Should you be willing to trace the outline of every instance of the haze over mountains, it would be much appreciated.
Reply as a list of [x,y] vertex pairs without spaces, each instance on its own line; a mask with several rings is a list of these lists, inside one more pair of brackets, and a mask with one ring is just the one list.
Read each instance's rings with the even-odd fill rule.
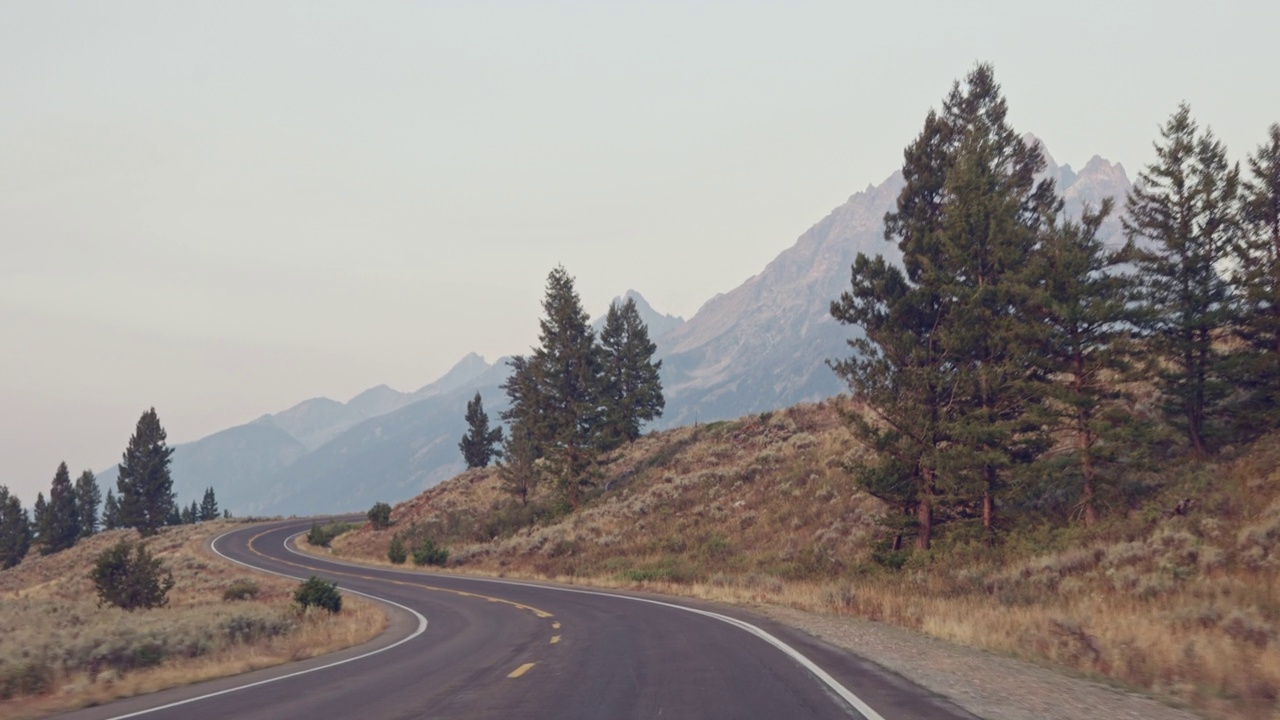
[[[464,466],[456,443],[465,431],[465,404],[479,391],[493,423],[506,402],[500,387],[508,373],[505,357],[491,363],[470,353],[441,378],[409,394],[380,385],[343,403],[320,397],[176,448],[173,466],[174,486],[181,502],[199,497],[206,486],[215,487],[221,505],[238,514],[306,514],[366,509],[376,501],[397,502],[458,473]],[[883,217],[893,206],[904,181],[897,171],[880,184],[855,194],[807,231],[760,272],[735,289],[708,300],[689,321],[658,312],[633,289],[622,298],[634,298],[662,360],[666,410],[656,428],[731,418],[833,396],[844,388],[825,361],[848,354],[846,341],[854,331],[830,318],[829,305],[850,283],[850,267],[858,253],[894,255],[897,248],[883,240]],[[1046,151],[1046,175],[1055,179],[1069,215],[1077,218],[1084,204],[1095,206],[1112,196],[1120,207],[1131,184],[1122,167],[1095,156],[1079,171],[1053,161]],[[1103,233],[1119,238],[1118,212],[1104,226]],[[115,468],[101,475],[105,486],[114,485]]]

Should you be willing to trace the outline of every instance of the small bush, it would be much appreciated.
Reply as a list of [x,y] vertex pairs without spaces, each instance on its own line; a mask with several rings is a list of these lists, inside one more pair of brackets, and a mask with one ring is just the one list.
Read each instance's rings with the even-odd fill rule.
[[406,562],[407,556],[407,552],[403,542],[399,534],[395,534],[392,538],[388,547],[387,554],[389,561],[395,564],[402,564]]
[[424,538],[419,545],[413,552],[413,560],[416,565],[431,565],[442,566],[446,564],[448,557],[448,549],[437,546],[433,539],[429,538]]
[[340,612],[342,607],[342,598],[335,583],[312,576],[307,580],[302,582],[294,592],[294,600],[303,609],[313,606],[319,607],[331,613]]
[[127,540],[123,540],[97,556],[94,568],[90,576],[96,587],[100,605],[104,603],[111,604],[126,610],[144,609],[162,606],[167,603],[167,594],[174,584],[172,573],[165,571],[162,579],[160,560],[152,557],[143,544],[134,545]]
[[352,524],[344,523],[330,523],[323,526],[314,522],[311,528],[307,535],[307,542],[313,546],[324,547],[329,547],[333,539],[342,534],[350,530],[354,527]]
[[224,590],[222,598],[224,602],[250,600],[256,598],[260,591],[258,584],[251,580],[240,579],[235,581]]
[[384,502],[376,502],[370,509],[367,514],[367,518],[374,529],[381,530],[390,527],[391,523],[391,506]]

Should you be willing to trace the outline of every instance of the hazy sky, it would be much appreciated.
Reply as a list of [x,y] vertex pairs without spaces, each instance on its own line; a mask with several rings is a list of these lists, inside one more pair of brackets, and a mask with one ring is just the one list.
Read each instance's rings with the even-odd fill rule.
[[691,316],[707,298],[741,284],[849,195],[890,175],[930,109],[977,60],[993,62],[1018,129],[1039,134],[1058,161],[1080,166],[1094,153],[1122,163],[1132,173],[1149,160],[1157,128],[1184,98],[1241,159],[1280,117],[1279,2],[1147,2],[1017,2],[745,3],[218,2],[9,2],[0,5],[0,478],[27,503],[48,486],[58,462],[99,470],[117,461],[142,410],[155,405],[173,443],[189,441],[320,394],[342,400],[380,382],[408,391],[432,381],[469,350],[490,358],[524,351],[534,342],[545,273],[563,262],[593,316],[629,287],[639,290],[661,311]]

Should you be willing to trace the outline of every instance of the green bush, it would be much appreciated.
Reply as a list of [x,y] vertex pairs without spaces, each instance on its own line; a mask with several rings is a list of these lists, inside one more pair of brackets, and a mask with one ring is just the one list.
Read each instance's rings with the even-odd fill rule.
[[241,579],[235,581],[224,590],[222,598],[224,602],[247,600],[255,599],[260,592],[260,588],[257,583],[251,580]]
[[448,558],[448,549],[436,545],[435,541],[430,538],[424,538],[419,545],[413,552],[413,560],[416,565],[429,565],[444,566]]
[[367,518],[374,529],[381,530],[390,527],[391,523],[391,506],[384,502],[376,502],[370,509],[367,514]]
[[135,545],[127,540],[123,540],[97,556],[94,568],[89,577],[95,584],[100,604],[107,603],[131,611],[135,609],[159,607],[167,603],[167,594],[174,584],[172,574],[166,571],[162,577],[160,560],[152,557],[143,544]]
[[407,556],[407,552],[403,542],[398,532],[392,538],[388,547],[387,554],[389,561],[395,564],[402,564],[406,562]]
[[324,609],[331,613],[341,612],[342,598],[335,583],[321,579],[313,575],[307,580],[302,582],[294,592],[294,600],[303,609],[314,606]]
[[314,522],[311,528],[307,535],[307,542],[313,546],[324,547],[329,547],[333,539],[342,534],[352,529],[354,525],[346,523],[330,523],[323,525]]

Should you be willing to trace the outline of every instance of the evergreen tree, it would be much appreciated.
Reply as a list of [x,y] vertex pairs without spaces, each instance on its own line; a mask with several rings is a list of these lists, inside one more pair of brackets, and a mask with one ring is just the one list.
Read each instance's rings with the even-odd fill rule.
[[1153,365],[1165,400],[1165,414],[1184,429],[1193,453],[1202,458],[1210,451],[1210,426],[1226,394],[1221,353],[1215,346],[1216,337],[1230,322],[1229,287],[1219,268],[1237,237],[1236,206],[1240,169],[1228,165],[1225,148],[1207,131],[1200,135],[1187,105],[1183,103],[1161,130],[1161,142],[1154,143],[1158,160],[1143,171],[1128,198],[1128,215],[1124,220],[1137,276],[1142,327],[1159,362]]
[[1256,429],[1274,426],[1277,422],[1276,408],[1280,407],[1280,124],[1273,124],[1269,130],[1269,138],[1248,160],[1250,175],[1243,187],[1241,207],[1244,229],[1234,249],[1234,284],[1241,309],[1237,333],[1247,349],[1239,355],[1233,374],[1234,385],[1246,392],[1245,402],[1236,409],[1237,421]]
[[534,492],[538,482],[537,449],[530,432],[522,423],[516,423],[512,427],[505,440],[501,459],[498,464],[500,479],[505,490],[518,498],[522,506],[527,506],[530,495]]
[[[175,499],[170,506],[164,517],[163,525],[172,526],[176,526],[184,524],[183,513],[183,508],[180,508]],[[195,507],[193,501],[193,507]],[[189,511],[191,508],[187,508]]]
[[465,418],[469,428],[459,444],[468,468],[482,468],[488,466],[496,451],[495,446],[502,441],[503,432],[501,427],[490,429],[488,415],[484,412],[481,394],[477,391],[473,400],[468,401]]
[[166,443],[167,436],[153,407],[141,416],[119,466],[117,482],[120,526],[137,528],[144,536],[155,534],[161,526],[169,523],[177,513],[169,468],[173,451]]
[[611,304],[600,337],[602,372],[602,398],[604,410],[601,432],[602,448],[609,449],[638,438],[641,424],[661,416],[665,404],[659,372],[662,362],[652,360],[657,346],[650,340],[647,327],[640,317],[633,298],[629,298],[621,305]]
[[1071,476],[1079,481],[1081,514],[1087,527],[1097,521],[1097,487],[1106,465],[1115,461],[1133,426],[1121,403],[1125,398],[1119,382],[1129,367],[1126,342],[1129,332],[1127,304],[1130,285],[1126,277],[1115,272],[1121,256],[1108,250],[1098,236],[1098,229],[1113,207],[1109,198],[1096,213],[1087,208],[1080,223],[1068,221],[1051,229],[1037,260],[1043,264],[1037,274],[1042,280],[1037,307],[1046,332],[1040,354],[1045,370],[1057,380],[1047,386],[1051,400],[1039,407],[1047,426],[1073,436],[1070,448],[1061,459],[1050,464],[1053,477]]
[[102,517],[102,525],[104,530],[113,530],[122,527],[120,516],[119,506],[112,489],[108,488],[106,498],[104,502]]
[[11,494],[7,486],[0,485],[0,570],[7,569],[20,563],[25,556],[31,544],[32,532],[30,520],[16,495]]
[[51,487],[48,504],[45,513],[45,524],[42,530],[42,553],[49,554],[62,551],[73,546],[80,534],[75,492],[65,461],[58,466]]
[[75,492],[77,513],[81,538],[88,537],[96,533],[99,528],[98,509],[102,501],[101,491],[93,472],[85,469],[77,479],[75,485]]
[[1007,107],[989,65],[979,65],[945,98],[941,113],[929,113],[922,133],[905,152],[904,181],[896,209],[885,216],[886,239],[897,244],[903,259],[902,271],[882,260],[859,257],[853,268],[852,290],[831,307],[838,320],[863,327],[867,337],[852,342],[855,358],[833,365],[876,418],[854,423],[862,435],[881,451],[882,462],[865,473],[863,483],[895,498],[900,507],[915,507],[919,528],[918,547],[929,547],[935,502],[944,499],[960,512],[976,506],[986,531],[994,528],[996,501],[1014,469],[1034,456],[1043,444],[1030,412],[1040,398],[1040,380],[1033,358],[1037,331],[1026,319],[1037,281],[1028,258],[1037,251],[1044,224],[1062,208],[1051,181],[1034,179],[1046,164],[1038,147],[1023,142],[1006,121]]
[[43,492],[38,492],[36,500],[33,507],[33,523],[32,527],[34,538],[43,543],[48,536],[49,532],[49,517],[48,505],[44,497]]
[[208,487],[205,492],[199,507],[198,520],[202,521],[206,521],[218,519],[220,515],[215,493],[213,487]]
[[193,500],[190,506],[184,506],[180,512],[180,520],[181,524],[195,524],[199,519],[199,508],[197,503]]
[[527,358],[517,358],[512,361],[513,374],[503,387],[511,401],[511,409],[502,416],[510,423],[522,423],[529,431],[541,456],[547,459],[570,505],[575,508],[580,504],[582,488],[590,484],[589,471],[595,461],[595,450],[600,424],[600,359],[593,332],[574,286],[574,282],[562,266],[549,273],[543,307],[545,316],[540,320],[540,343]]

